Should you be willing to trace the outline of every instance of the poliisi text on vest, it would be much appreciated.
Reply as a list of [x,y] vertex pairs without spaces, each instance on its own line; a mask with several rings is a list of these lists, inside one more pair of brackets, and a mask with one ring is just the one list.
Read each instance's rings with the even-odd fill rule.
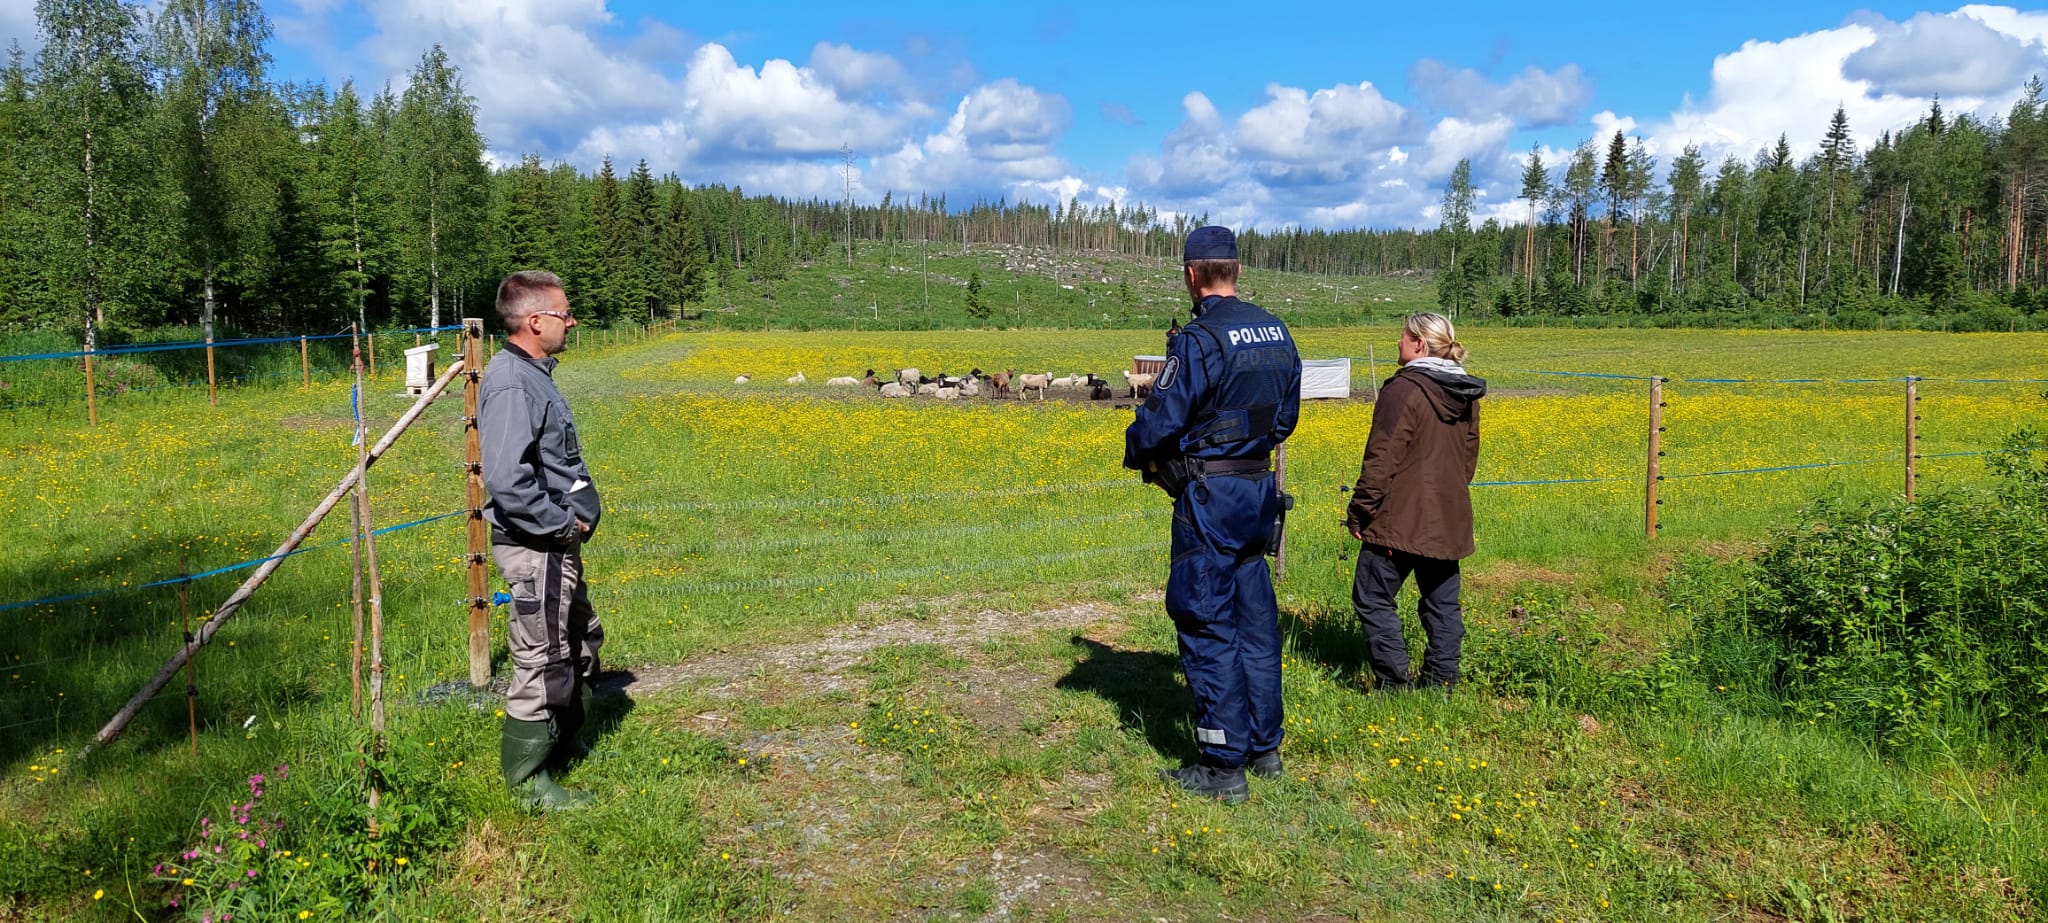
[[1285,330],[1279,325],[1266,325],[1253,327],[1230,329],[1228,336],[1231,345],[1235,346],[1247,343],[1281,342],[1286,340]]

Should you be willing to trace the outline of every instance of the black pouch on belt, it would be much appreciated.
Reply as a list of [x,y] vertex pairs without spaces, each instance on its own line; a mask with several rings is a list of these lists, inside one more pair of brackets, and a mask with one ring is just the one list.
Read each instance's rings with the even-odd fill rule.
[[1265,552],[1269,556],[1277,556],[1283,542],[1287,513],[1295,506],[1295,496],[1284,491],[1277,491],[1279,502],[1279,509],[1274,519]]

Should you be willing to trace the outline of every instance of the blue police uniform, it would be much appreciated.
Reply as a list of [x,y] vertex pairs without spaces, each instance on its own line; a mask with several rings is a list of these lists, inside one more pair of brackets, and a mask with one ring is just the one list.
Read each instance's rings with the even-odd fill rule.
[[1169,345],[1167,364],[1127,432],[1124,466],[1142,471],[1175,459],[1193,459],[1192,478],[1175,499],[1165,606],[1177,629],[1183,668],[1194,694],[1198,744],[1206,764],[1223,769],[1243,767],[1252,756],[1277,750],[1282,739],[1281,650],[1276,599],[1265,554],[1282,507],[1268,459],[1293,430],[1299,416],[1301,363],[1290,333],[1281,321],[1257,305],[1229,296],[1208,296],[1197,307],[1196,316]]

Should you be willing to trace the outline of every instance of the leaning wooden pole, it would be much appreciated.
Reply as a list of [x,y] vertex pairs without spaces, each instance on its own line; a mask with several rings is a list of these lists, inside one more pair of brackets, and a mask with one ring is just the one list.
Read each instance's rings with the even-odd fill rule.
[[1904,486],[1906,502],[1911,503],[1916,502],[1917,474],[1917,446],[1918,434],[1917,389],[1918,377],[1908,377],[1906,381],[1905,418],[1905,474]]
[[[480,362],[469,363],[464,375],[465,472],[467,525],[468,613],[470,677],[473,688],[481,689],[489,684],[491,670],[490,655],[488,577],[489,527],[483,516],[485,501],[478,420],[482,366]],[[463,320],[463,358],[480,357],[483,346],[483,321],[477,317]]]
[[216,633],[276,570],[286,555],[297,549],[349,491],[359,483],[363,475],[446,389],[465,366],[458,358],[360,460],[357,464],[288,537],[217,609],[190,641],[180,648],[138,692],[111,718],[84,752],[112,741],[122,732],[144,705],[158,693],[199,648],[208,644]]
[[210,404],[217,405],[217,392],[214,339],[209,332],[205,342],[205,348]]
[[1660,497],[1659,489],[1662,478],[1661,470],[1663,419],[1663,377],[1651,377],[1645,500],[1646,538],[1655,539],[1658,533]]
[[308,344],[308,338],[302,334],[299,340],[302,364],[302,387],[310,389],[310,364]]

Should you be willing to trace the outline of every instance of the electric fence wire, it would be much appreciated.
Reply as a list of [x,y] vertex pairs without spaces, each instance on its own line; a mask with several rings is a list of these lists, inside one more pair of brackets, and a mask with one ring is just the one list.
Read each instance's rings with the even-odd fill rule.
[[[595,595],[605,599],[670,598],[716,595],[740,592],[802,590],[849,584],[887,583],[943,575],[977,575],[1102,557],[1103,549],[1078,549],[1018,558],[984,560],[973,564],[941,564],[873,570],[864,572],[730,580],[656,588],[640,587],[602,591]],[[1119,544],[1119,553],[1149,553],[1166,549],[1165,542]]]
[[[301,547],[282,553],[235,563],[198,573],[168,577],[129,587],[112,587],[4,604],[0,604],[0,613],[18,609],[74,602],[121,593],[178,585],[249,568],[322,549],[346,545],[356,538],[351,535],[329,542]],[[457,510],[408,522],[375,529],[371,534],[380,536],[425,525],[452,517],[465,514],[467,510]]]
[[[86,351],[77,351],[0,355],[0,363],[26,361],[117,356],[145,353],[180,351],[209,348],[222,349],[246,346],[347,339],[357,335],[349,333],[253,338],[228,340],[158,343],[125,344]],[[373,332],[370,336],[383,336],[453,332],[461,331],[464,327],[457,326],[427,327]]]
[[946,500],[1002,499],[1086,492],[1138,486],[1138,482],[1122,478],[1072,484],[978,490],[909,493],[850,497],[817,497],[799,496],[723,501],[675,501],[621,505],[617,510],[621,512],[739,512],[753,510],[809,509],[828,507],[879,506]]
[[726,555],[815,551],[851,545],[877,545],[911,534],[920,542],[942,541],[996,533],[1015,534],[1023,530],[1084,528],[1145,518],[1152,511],[1164,512],[1165,507],[1149,507],[1117,513],[1034,521],[1029,523],[991,522],[929,529],[918,528],[854,530],[825,535],[732,542],[716,540],[694,543],[663,543],[589,547],[584,553],[586,557],[599,560],[620,559],[640,561],[656,555],[682,558],[712,554]]

